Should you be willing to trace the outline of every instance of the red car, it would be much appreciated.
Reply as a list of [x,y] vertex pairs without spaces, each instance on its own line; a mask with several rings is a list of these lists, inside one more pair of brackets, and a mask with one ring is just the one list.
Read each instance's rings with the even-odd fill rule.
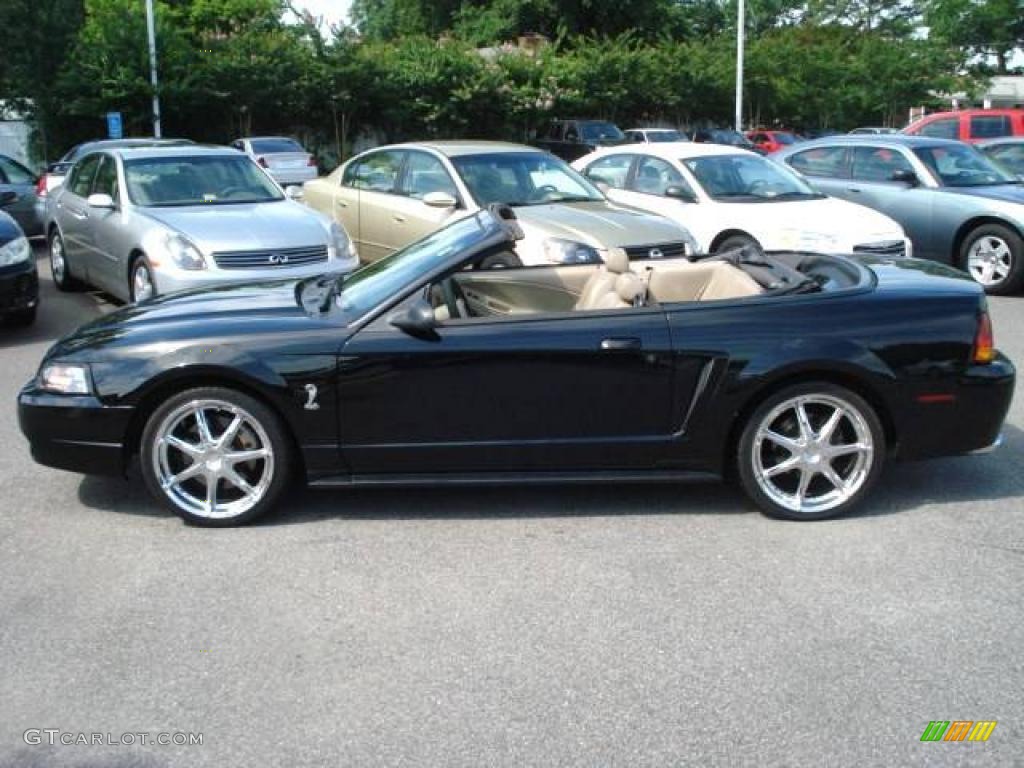
[[1024,136],[1024,109],[969,109],[953,112],[944,112],[928,115],[903,129],[903,134],[954,139],[970,142],[1013,136]]
[[747,138],[759,148],[767,153],[773,153],[785,147],[799,142],[801,139],[791,132],[774,130],[755,130],[746,132]]

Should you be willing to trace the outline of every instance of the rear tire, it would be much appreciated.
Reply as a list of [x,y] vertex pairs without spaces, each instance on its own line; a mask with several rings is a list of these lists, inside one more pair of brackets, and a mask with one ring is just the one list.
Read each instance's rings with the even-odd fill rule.
[[1019,234],[1008,226],[993,223],[979,226],[968,233],[960,248],[960,266],[970,274],[975,281],[982,285],[987,293],[995,295],[1004,295],[1018,292],[1024,279],[1024,241]]
[[811,382],[788,387],[768,397],[753,412],[744,427],[738,446],[737,465],[742,486],[749,497],[768,516],[793,520],[820,520],[845,514],[864,498],[880,476],[886,455],[885,432],[874,409],[861,397],[848,389],[826,382]]
[[181,392],[169,398],[148,419],[141,440],[141,470],[150,493],[168,509],[190,524],[208,527],[229,527],[249,522],[272,509],[289,484],[295,459],[288,434],[277,414],[259,400],[235,390],[221,387],[202,387]]

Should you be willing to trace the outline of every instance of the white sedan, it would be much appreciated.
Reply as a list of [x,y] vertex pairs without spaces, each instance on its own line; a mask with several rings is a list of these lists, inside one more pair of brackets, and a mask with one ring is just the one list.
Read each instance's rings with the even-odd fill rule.
[[574,161],[573,166],[599,185],[610,199],[621,204],[666,216],[686,227],[696,239],[702,252],[719,252],[755,243],[765,250],[788,250],[822,252],[867,253],[888,256],[912,255],[912,244],[900,225],[887,216],[863,206],[822,195],[809,186],[798,174],[751,152],[733,147],[688,142],[616,146],[602,149]]

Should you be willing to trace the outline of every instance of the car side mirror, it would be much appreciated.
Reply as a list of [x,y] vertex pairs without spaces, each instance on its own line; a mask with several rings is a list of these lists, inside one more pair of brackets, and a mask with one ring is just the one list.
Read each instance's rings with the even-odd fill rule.
[[99,209],[112,209],[116,208],[115,202],[109,194],[101,193],[97,193],[95,194],[91,194],[87,199],[87,203],[89,207]]
[[289,185],[285,190],[286,196],[290,199],[296,201],[301,201],[304,197],[304,191],[302,185]]
[[9,190],[9,191],[0,192],[0,206],[5,206],[11,204],[17,200],[17,193]]
[[425,194],[422,200],[425,205],[429,207],[442,209],[453,208],[457,205],[457,201],[455,197],[445,192],[439,191],[435,191]]
[[684,187],[677,185],[670,185],[665,190],[664,195],[667,197],[679,200],[685,202],[693,203],[697,202],[695,195],[689,190]]
[[430,340],[436,340],[440,338],[436,330],[438,323],[430,302],[421,297],[406,307],[395,312],[388,319],[389,324],[415,337]]
[[893,172],[889,178],[891,181],[905,183],[913,187],[918,186],[920,182],[917,175],[913,170],[907,169],[902,169]]

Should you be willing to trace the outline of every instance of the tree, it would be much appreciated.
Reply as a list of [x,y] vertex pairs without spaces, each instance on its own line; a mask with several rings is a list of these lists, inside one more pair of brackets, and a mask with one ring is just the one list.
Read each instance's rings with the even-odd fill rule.
[[996,62],[996,72],[1005,75],[1013,51],[1024,48],[1024,5],[1018,0],[927,0],[924,7],[924,18],[934,39],[960,48],[967,60],[978,57],[993,57]]

